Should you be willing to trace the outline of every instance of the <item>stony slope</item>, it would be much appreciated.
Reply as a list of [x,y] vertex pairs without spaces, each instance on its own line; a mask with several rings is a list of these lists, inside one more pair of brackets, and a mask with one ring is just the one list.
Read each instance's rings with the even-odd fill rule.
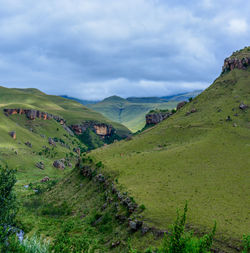
[[[209,88],[181,109],[174,115],[153,128],[135,137],[131,140],[111,145],[92,152],[96,160],[100,160],[105,164],[104,172],[114,174],[119,182],[139,203],[145,205],[144,221],[156,227],[167,228],[173,221],[177,207],[181,207],[187,199],[190,205],[189,216],[189,226],[194,228],[201,232],[206,231],[213,225],[214,220],[218,222],[217,243],[227,252],[236,252],[236,246],[239,245],[243,234],[249,233],[250,188],[249,190],[250,164],[249,156],[250,152],[250,109],[243,105],[250,105],[250,69],[248,65],[245,69],[235,68],[222,74]],[[237,53],[238,60],[250,55],[250,47]]]

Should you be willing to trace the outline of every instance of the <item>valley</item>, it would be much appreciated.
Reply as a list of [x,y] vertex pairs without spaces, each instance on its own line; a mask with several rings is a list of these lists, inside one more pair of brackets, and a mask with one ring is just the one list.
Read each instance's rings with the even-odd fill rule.
[[[89,105],[90,109],[75,101],[60,97],[47,95],[35,89],[11,89],[0,87],[0,166],[16,170],[17,183],[15,187],[19,208],[16,225],[23,230],[27,238],[38,237],[40,241],[49,243],[48,252],[156,252],[152,248],[161,248],[164,234],[171,236],[171,224],[175,224],[177,208],[182,211],[186,202],[188,206],[186,231],[194,231],[193,245],[199,245],[199,237],[212,232],[215,220],[217,225],[211,252],[238,252],[243,250],[243,235],[249,235],[250,190],[249,186],[250,170],[250,130],[250,67],[250,47],[233,54],[231,58],[225,61],[222,73],[211,86],[188,102],[179,104],[183,99],[172,98],[167,102],[152,103],[153,98],[142,98],[138,99],[130,98],[126,100],[116,96],[110,97],[99,103]],[[145,125],[147,114],[149,126],[135,134],[130,133],[142,129]],[[150,113],[161,119],[154,122]]]

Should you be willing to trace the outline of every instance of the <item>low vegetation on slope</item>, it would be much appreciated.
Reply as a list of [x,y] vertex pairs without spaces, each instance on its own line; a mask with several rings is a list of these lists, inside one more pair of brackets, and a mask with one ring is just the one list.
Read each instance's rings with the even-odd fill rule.
[[93,151],[92,154],[96,160],[100,160],[105,164],[104,171],[115,174],[119,183],[124,187],[135,200],[146,207],[143,218],[147,223],[160,228],[167,228],[174,220],[176,208],[181,206],[187,199],[190,205],[189,220],[188,228],[193,228],[199,233],[209,230],[216,219],[218,225],[217,240],[217,245],[224,245],[226,252],[234,252],[239,244],[243,234],[248,234],[250,225],[249,217],[250,203],[250,191],[249,187],[250,167],[250,109],[246,106],[250,104],[250,71],[249,67],[245,69],[234,69],[222,75],[205,91],[186,105],[174,115],[153,128],[135,137],[131,140],[124,141]]

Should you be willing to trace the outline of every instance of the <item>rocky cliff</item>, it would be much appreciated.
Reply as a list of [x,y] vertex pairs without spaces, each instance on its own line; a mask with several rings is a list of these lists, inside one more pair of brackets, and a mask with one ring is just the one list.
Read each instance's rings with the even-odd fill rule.
[[6,116],[11,115],[19,114],[20,115],[26,115],[28,119],[33,120],[34,120],[37,118],[45,120],[49,120],[53,119],[60,123],[62,125],[66,123],[66,119],[65,121],[62,117],[54,115],[44,112],[38,110],[28,109],[23,109],[17,108],[19,109],[4,109],[4,112]]
[[146,125],[154,125],[159,123],[165,119],[171,116],[173,114],[169,112],[153,112],[146,115]]
[[84,123],[70,126],[73,131],[78,135],[80,135],[89,128],[95,132],[95,133],[101,137],[104,137],[112,135],[115,131],[115,129],[111,126],[107,124],[102,123],[88,122],[84,122]]
[[246,47],[245,49],[235,52],[232,56],[227,58],[224,60],[224,64],[222,68],[222,73],[225,73],[234,69],[239,69],[246,70],[247,68],[250,64],[250,47]]

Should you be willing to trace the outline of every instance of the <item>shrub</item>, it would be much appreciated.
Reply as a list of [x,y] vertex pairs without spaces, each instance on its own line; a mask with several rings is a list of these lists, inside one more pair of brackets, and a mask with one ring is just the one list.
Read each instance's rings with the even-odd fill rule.
[[241,253],[246,253],[250,252],[250,235],[244,235],[243,238],[243,252]]

